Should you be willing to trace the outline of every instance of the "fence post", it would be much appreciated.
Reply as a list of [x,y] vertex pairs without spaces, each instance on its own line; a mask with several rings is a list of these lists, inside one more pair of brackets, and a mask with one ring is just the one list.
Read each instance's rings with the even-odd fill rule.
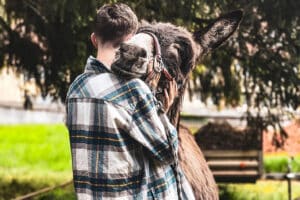
[[289,157],[288,164],[288,174],[287,172],[286,176],[288,183],[288,199],[291,200],[292,200],[292,185],[291,181],[295,176],[296,175],[292,173],[292,162],[294,159],[292,156],[290,159]]

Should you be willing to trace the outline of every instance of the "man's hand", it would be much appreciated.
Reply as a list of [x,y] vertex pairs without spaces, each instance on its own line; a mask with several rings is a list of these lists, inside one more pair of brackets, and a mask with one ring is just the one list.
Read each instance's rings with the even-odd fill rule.
[[[168,111],[170,107],[173,103],[175,98],[178,94],[178,90],[176,81],[173,78],[173,80],[168,82],[169,86],[168,89],[164,89],[165,101],[163,101],[163,109],[166,113]],[[146,80],[147,83],[149,84],[150,88],[157,88],[157,85],[159,81],[161,75],[162,74],[153,72],[153,64],[151,61],[148,66],[148,70],[147,72],[148,76]]]
[[170,107],[173,103],[176,96],[177,98],[178,94],[178,90],[176,81],[173,78],[173,80],[169,82],[169,86],[168,89],[164,89],[164,94],[165,96],[164,107],[165,110],[167,113]]

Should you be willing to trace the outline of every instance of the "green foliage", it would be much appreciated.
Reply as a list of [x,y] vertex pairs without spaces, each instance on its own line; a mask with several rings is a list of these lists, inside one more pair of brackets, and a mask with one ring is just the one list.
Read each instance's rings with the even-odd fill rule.
[[[239,75],[229,68],[233,63],[233,59],[237,59],[242,70],[238,70],[244,77],[245,81],[249,86],[252,82],[254,87],[246,87],[246,95],[250,95],[257,85],[260,89],[260,93],[266,93],[270,94],[274,101],[268,100],[269,107],[281,104],[295,107],[300,104],[296,97],[299,97],[299,48],[300,44],[299,31],[299,2],[294,0],[284,1],[275,0],[259,1],[212,1],[198,0],[162,1],[150,0],[140,1],[136,0],[130,1],[98,1],[66,0],[60,1],[22,0],[1,1],[6,14],[1,17],[2,41],[1,51],[10,55],[8,62],[28,71],[38,79],[40,84],[45,87],[43,91],[64,98],[67,86],[81,71],[87,56],[93,52],[89,40],[91,29],[91,23],[97,7],[105,3],[114,2],[125,2],[134,9],[140,19],[145,19],[149,21],[167,21],[184,26],[192,30],[202,29],[210,23],[214,17],[234,9],[244,9],[245,16],[236,38],[232,39],[229,44],[214,53],[204,62],[214,77],[217,69],[221,68],[223,77],[225,81],[220,89],[216,88],[217,92],[212,88],[204,93],[220,93],[228,98],[228,103],[239,100],[240,95],[230,94],[237,91],[235,78]],[[201,78],[202,88],[206,88],[213,83],[205,80],[205,76]],[[267,88],[273,89],[271,92],[267,92]],[[287,89],[282,91],[282,86]],[[265,104],[263,100],[258,102]],[[252,50],[248,48],[252,45]],[[256,99],[260,100],[257,95]]]
[[[238,1],[228,0],[224,1],[218,0],[213,1],[205,0],[166,0],[162,1],[152,0],[120,0],[104,0],[98,1],[86,0],[0,0],[0,67],[3,63],[16,66],[22,71],[26,71],[29,76],[34,76],[41,88],[43,95],[50,94],[55,97],[64,99],[69,85],[83,70],[86,59],[93,51],[89,38],[92,29],[91,25],[96,8],[104,3],[115,2],[127,3],[136,12],[138,17],[150,21],[158,21],[169,22],[186,27],[191,31],[202,30],[219,15],[234,9],[243,9],[245,14],[239,29],[233,38],[224,46],[209,55],[202,63],[205,67],[203,71],[196,68],[193,81],[194,88],[189,87],[189,93],[200,93],[203,101],[211,97],[215,104],[220,104],[221,100],[225,100],[226,104],[236,106],[245,101],[249,107],[248,118],[249,125],[264,129],[270,124],[274,126],[280,122],[280,118],[285,114],[281,108],[289,108],[296,109],[300,104],[300,18],[299,13],[300,1],[294,0],[258,0],[250,1],[242,0]],[[258,112],[254,114],[249,111],[254,108]],[[261,117],[262,113],[267,113],[267,117]],[[284,130],[280,134],[285,137]]]
[[[273,172],[277,172],[286,173],[288,170],[287,165],[288,167],[289,158],[288,156],[280,155],[269,155],[264,157],[264,171],[267,173]],[[299,155],[295,157],[293,161],[291,161],[292,171],[293,172],[300,172],[300,155]]]

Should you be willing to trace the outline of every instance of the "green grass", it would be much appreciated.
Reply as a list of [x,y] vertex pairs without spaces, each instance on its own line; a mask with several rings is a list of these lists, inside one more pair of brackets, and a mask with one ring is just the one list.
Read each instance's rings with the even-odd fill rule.
[[0,135],[1,139],[0,148],[0,166],[2,167],[11,169],[15,167],[19,168],[21,166],[27,168],[29,167],[36,170],[43,170],[45,169],[53,171],[65,171],[71,169],[69,142],[67,132],[67,130],[64,125],[18,125],[16,126],[0,126]]
[[[58,125],[28,125],[0,126],[0,200],[9,199],[35,191],[38,189],[59,184],[72,179],[70,152],[70,148],[67,130],[63,123]],[[272,181],[259,181],[255,184],[236,184],[220,185],[220,193],[221,199],[228,200],[233,199],[240,200],[238,199],[249,200],[256,199],[260,200],[287,199],[287,189],[286,182]],[[265,172],[286,172],[286,166],[288,159],[288,155],[264,155],[264,164]],[[48,200],[52,199],[59,200],[75,200],[74,189],[72,185],[46,193],[33,200]],[[293,182],[293,197],[300,197],[300,182]],[[300,155],[297,155],[293,164],[293,171],[300,171]]]
[[[258,181],[254,184],[219,184],[220,196],[221,200],[288,200],[287,185],[287,181]],[[283,173],[287,172],[287,165],[289,158],[288,154],[268,154],[264,156],[264,172],[266,173],[275,172],[279,172]],[[300,182],[293,181],[292,186],[292,195],[293,199],[300,198]],[[300,172],[300,155],[297,155],[292,163],[292,172]]]
[[60,124],[61,125],[28,125],[0,126],[0,199],[7,199],[34,191],[37,189],[58,184],[71,179],[72,178],[70,152],[69,142],[67,130],[64,125]]
[[[256,184],[233,184],[219,185],[220,195],[220,199],[223,200],[286,200],[288,199],[287,186],[287,182],[285,181],[257,181]],[[300,197],[300,182],[293,182],[292,185],[292,199],[295,199]]]

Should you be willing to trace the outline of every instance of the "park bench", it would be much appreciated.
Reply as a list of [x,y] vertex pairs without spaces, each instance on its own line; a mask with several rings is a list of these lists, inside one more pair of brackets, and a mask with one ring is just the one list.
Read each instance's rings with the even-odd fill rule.
[[[202,153],[203,153],[217,183],[254,183],[258,179],[262,177],[263,171],[263,159],[261,138],[262,138],[260,134],[257,135],[258,148],[252,149],[244,149],[232,150],[224,148],[220,149],[209,149],[201,148]],[[240,121],[241,117],[239,116],[230,116],[210,115],[181,115],[181,123],[188,127],[199,128],[205,123],[209,120],[231,120]],[[224,138],[225,141],[228,138]]]
[[239,151],[233,150],[203,150],[203,153],[214,176],[217,182],[228,182],[237,183],[250,182],[254,182],[261,177],[263,171],[262,164],[262,150],[237,150]]

